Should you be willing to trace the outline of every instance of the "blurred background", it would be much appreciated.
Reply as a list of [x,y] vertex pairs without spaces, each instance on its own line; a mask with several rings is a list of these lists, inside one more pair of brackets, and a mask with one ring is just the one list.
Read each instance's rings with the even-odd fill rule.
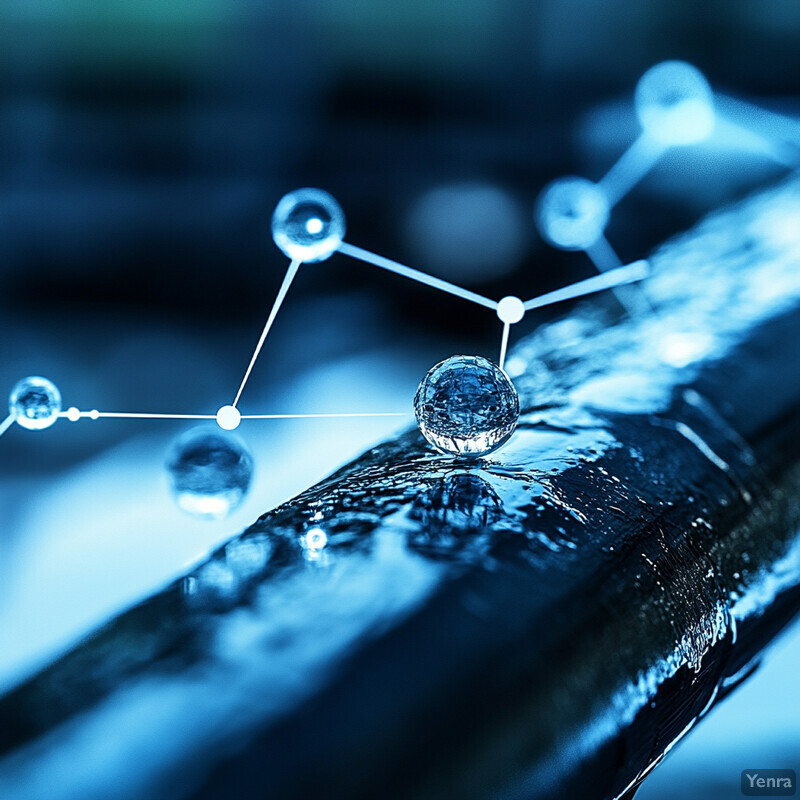
[[[268,232],[272,208],[286,191],[316,185],[335,195],[348,216],[347,240],[497,299],[511,293],[525,298],[595,274],[585,254],[554,251],[537,236],[531,214],[538,192],[551,179],[568,173],[599,179],[639,133],[632,103],[635,82],[648,67],[667,58],[685,59],[702,69],[715,88],[791,115],[800,109],[800,5],[788,0],[409,0],[258,0],[1,0],[0,16],[0,387],[36,373],[57,383],[67,406],[110,411],[213,413],[234,396],[287,265]],[[369,446],[411,423],[409,418],[251,422],[238,431],[256,459],[254,486],[242,506],[227,519],[208,523],[185,515],[171,500],[163,465],[171,442],[189,426],[169,421],[61,421],[43,433],[13,427],[0,441],[0,689],[11,685],[111,614],[163,585],[271,507],[304,489]],[[500,328],[494,314],[338,256],[302,268],[241,399],[242,413],[408,411],[417,382],[433,363],[459,351],[497,358]],[[760,676],[718,710],[651,777],[639,797],[650,798],[697,796],[735,797],[742,768],[799,767],[800,631],[795,630]],[[634,260],[709,211],[787,173],[758,139],[721,130],[704,145],[676,149],[615,209],[606,234],[623,261]],[[521,336],[561,309],[529,315],[513,332]]]

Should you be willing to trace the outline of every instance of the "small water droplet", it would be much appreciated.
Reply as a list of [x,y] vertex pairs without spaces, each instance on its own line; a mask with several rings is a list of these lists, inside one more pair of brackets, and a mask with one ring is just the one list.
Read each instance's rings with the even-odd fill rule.
[[196,516],[207,519],[218,519],[226,516],[241,503],[249,488],[253,471],[253,460],[245,445],[236,437],[216,429],[201,427],[190,430],[178,438],[168,455],[167,468],[176,502],[181,509]]

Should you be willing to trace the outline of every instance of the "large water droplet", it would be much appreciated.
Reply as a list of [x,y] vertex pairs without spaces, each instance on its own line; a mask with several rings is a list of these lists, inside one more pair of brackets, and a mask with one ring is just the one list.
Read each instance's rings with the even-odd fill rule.
[[504,444],[515,430],[519,417],[519,399],[513,384],[506,374],[490,361],[479,356],[453,356],[432,367],[421,382],[414,400],[415,411],[420,430],[429,443],[442,452],[456,455],[475,456],[486,455]]
[[178,506],[189,513],[207,519],[223,518],[240,505],[249,488],[253,471],[253,459],[246,447],[238,438],[215,429],[200,427],[191,430],[181,436],[172,447],[167,460],[167,469],[171,480],[173,493]]

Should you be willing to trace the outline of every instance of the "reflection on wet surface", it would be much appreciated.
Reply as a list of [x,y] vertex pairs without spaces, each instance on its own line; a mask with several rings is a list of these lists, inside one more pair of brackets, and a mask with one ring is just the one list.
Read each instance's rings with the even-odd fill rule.
[[[5,736],[4,749],[20,748],[0,763],[0,796],[32,796],[48,780],[52,797],[100,798],[124,774],[122,797],[181,796],[186,777],[174,774],[174,763],[197,762],[197,779],[234,741],[240,748],[258,734],[277,752],[275,776],[301,769],[302,756],[272,729],[335,686],[356,705],[370,708],[364,683],[346,680],[368,658],[371,687],[395,684],[402,655],[412,652],[425,661],[425,690],[440,698],[457,689],[513,716],[487,725],[509,725],[504,747],[509,762],[529,764],[532,787],[575,772],[605,746],[627,758],[645,740],[653,759],[673,745],[743,668],[736,648],[741,631],[800,578],[796,541],[799,511],[789,500],[800,484],[798,471],[759,463],[744,439],[758,439],[762,415],[777,414],[782,396],[794,404],[800,392],[764,391],[764,398],[735,398],[738,376],[725,374],[724,357],[769,319],[798,305],[800,270],[784,243],[764,238],[771,194],[748,206],[745,226],[717,216],[656,254],[647,293],[657,315],[614,325],[599,311],[588,310],[546,326],[519,345],[514,356],[528,366],[516,379],[523,411],[518,430],[507,446],[476,465],[434,454],[414,430],[382,446],[262,518],[183,580],[127,613],[42,676],[2,701],[1,712],[22,722]],[[380,747],[378,719],[360,718],[357,739],[378,765],[391,755]],[[116,742],[121,761],[98,764],[92,754],[110,728],[128,732]],[[383,727],[425,708],[408,709],[392,693],[379,695]],[[66,759],[76,765],[70,787],[52,779]],[[132,774],[120,765],[134,753],[146,753],[147,766]],[[754,345],[752,358],[761,362],[780,341]],[[799,202],[800,184],[777,189],[789,204]],[[339,752],[334,729],[324,730],[331,757]],[[718,273],[729,261],[738,271],[734,282]],[[715,331],[698,343],[694,328]],[[684,338],[664,338],[668,331],[686,331]],[[744,370],[748,350],[734,358]]]

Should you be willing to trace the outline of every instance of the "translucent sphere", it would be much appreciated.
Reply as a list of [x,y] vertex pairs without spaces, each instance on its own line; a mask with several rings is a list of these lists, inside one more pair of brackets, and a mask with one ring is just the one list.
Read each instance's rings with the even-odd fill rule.
[[479,457],[494,451],[507,441],[515,429],[519,418],[519,399],[514,386],[506,374],[490,361],[478,356],[453,356],[437,364],[429,370],[421,382],[414,399],[415,412],[420,431],[428,442],[443,453]]
[[536,205],[535,218],[540,233],[550,244],[558,248],[568,250],[583,250],[595,244],[602,235],[609,220],[610,208],[606,193],[597,185],[583,178],[570,176],[557,179],[546,186],[541,193]]
[[346,227],[344,213],[334,198],[326,192],[319,189],[308,188],[296,190],[284,196],[277,205],[272,218],[272,230],[273,238],[278,247],[291,259],[304,262],[317,262],[329,258],[338,248],[342,242]]
[[703,141],[711,134],[714,124],[714,103],[712,89],[703,74],[692,65],[681,61],[665,61],[650,68],[638,82],[635,92],[635,102],[636,112],[643,129],[652,139],[667,145],[686,145]]
[[208,519],[218,519],[226,516],[238,506],[246,495],[251,482],[253,471],[253,459],[244,444],[236,437],[213,428],[200,427],[191,430],[179,437],[171,449],[166,462],[174,496],[179,507],[191,514]]
[[49,379],[33,376],[20,380],[13,388],[9,397],[9,411],[14,417],[17,423],[26,429],[35,430],[45,429],[55,423],[61,410],[61,396],[57,387]]

